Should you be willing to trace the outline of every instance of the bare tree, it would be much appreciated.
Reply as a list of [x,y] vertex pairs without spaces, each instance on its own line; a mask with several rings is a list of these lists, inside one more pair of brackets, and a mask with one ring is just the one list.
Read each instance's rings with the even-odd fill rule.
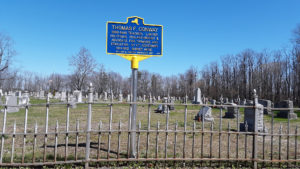
[[11,72],[10,73],[8,68],[10,67],[12,58],[16,53],[13,47],[13,42],[11,38],[7,35],[4,34],[0,32],[0,80],[4,80],[9,78],[13,78],[13,76],[10,76],[15,74]]
[[88,77],[92,74],[97,65],[95,60],[89,51],[89,50],[84,47],[81,47],[80,51],[75,55],[72,56],[69,60],[69,65],[72,67],[73,71],[73,72],[70,76],[70,81],[72,89],[81,90],[83,89],[87,82]]
[[100,65],[99,70],[93,73],[92,78],[91,78],[94,85],[95,91],[96,92],[100,94],[103,93],[103,92],[108,90],[109,81],[108,80],[108,75],[105,71],[105,69],[103,65]]
[[50,76],[48,81],[51,81],[50,86],[50,90],[54,95],[55,93],[56,92],[61,91],[63,89],[65,82],[63,76],[63,75],[56,73],[52,73]]

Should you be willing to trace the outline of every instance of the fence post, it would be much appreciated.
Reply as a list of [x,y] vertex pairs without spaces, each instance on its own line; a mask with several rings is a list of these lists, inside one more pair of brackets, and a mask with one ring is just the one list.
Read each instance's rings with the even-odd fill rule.
[[92,110],[93,94],[92,83],[89,84],[88,95],[88,108],[87,119],[86,136],[86,143],[85,160],[85,168],[89,168],[89,163],[90,147],[90,136],[91,126]]
[[258,128],[257,125],[257,114],[258,108],[257,110],[258,102],[258,98],[256,94],[256,90],[254,88],[253,93],[253,100],[254,110],[255,108],[254,113],[254,122],[253,127],[254,131],[253,136],[253,151],[252,155],[253,165],[253,169],[257,169],[257,141]]

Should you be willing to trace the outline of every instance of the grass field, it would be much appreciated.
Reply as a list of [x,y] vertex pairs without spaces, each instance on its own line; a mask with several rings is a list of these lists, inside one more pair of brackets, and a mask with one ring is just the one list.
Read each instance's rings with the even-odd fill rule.
[[[46,106],[30,106],[28,112],[28,133],[33,133],[35,123],[38,123],[38,132],[45,132],[45,124]],[[51,105],[49,109],[49,132],[54,132],[56,121],[58,121],[59,127],[59,131],[65,131],[66,127],[66,115],[67,109],[66,105]],[[102,120],[102,129],[108,129],[109,123],[110,108],[109,104],[92,104],[92,129],[97,130],[99,127],[99,121]],[[121,123],[121,130],[128,130],[129,105],[125,103],[123,104],[114,104],[112,108],[113,112],[112,125],[112,129],[118,130],[119,120]],[[76,109],[70,109],[70,131],[75,131],[76,125],[77,119],[80,124],[80,130],[85,131],[88,106],[87,104],[78,104]],[[14,121],[16,121],[16,133],[23,133],[24,127],[25,108],[21,108],[18,113],[7,113],[7,122],[6,133],[12,133]],[[178,122],[178,130],[183,130],[184,126],[184,112],[185,106],[175,106],[175,110],[169,112],[169,129],[174,131],[175,123]],[[209,132],[204,135],[204,157],[210,157],[210,138],[212,138],[212,157],[218,157],[219,135],[217,132],[211,136]],[[151,129],[156,131],[157,122],[160,121],[160,129],[166,129],[166,114],[154,113],[157,106],[151,105]],[[187,130],[192,130],[194,121],[197,130],[201,129],[201,122],[195,122],[194,118],[201,107],[197,105],[188,106],[187,117]],[[146,131],[148,119],[148,105],[139,105],[137,109],[137,121],[141,121],[141,129]],[[23,139],[23,135],[17,135],[15,139],[15,145],[14,158],[15,162],[20,162],[22,153]],[[223,118],[221,127],[223,131],[228,131],[228,123],[230,126],[230,131],[237,131],[237,119],[227,119]],[[32,155],[33,139],[33,135],[28,135],[26,139],[26,150],[25,161],[31,161]],[[10,162],[12,136],[5,136],[5,141],[4,162]],[[286,133],[288,120],[283,118],[274,118],[274,133],[278,133],[280,124],[282,125],[282,133]],[[38,145],[36,151],[36,161],[42,161],[44,139],[44,135],[37,135]],[[174,157],[174,143],[175,137],[174,133],[168,133],[167,157]],[[108,138],[108,133],[102,133],[101,138],[101,150],[100,154],[102,158],[106,158],[107,154]],[[65,135],[58,135],[58,160],[63,160],[65,145]],[[110,158],[116,158],[118,137],[117,133],[112,133],[111,138],[111,149]],[[182,132],[177,134],[176,157],[182,157],[183,143],[184,136]],[[121,134],[121,149],[120,147],[121,157],[125,158],[127,154],[127,142],[128,136],[126,132]],[[158,157],[164,157],[165,142],[166,134],[160,132],[158,141],[159,151]],[[149,157],[155,157],[156,136],[156,132],[150,133]],[[54,135],[49,135],[47,152],[48,156],[47,160],[52,162],[54,147]],[[222,157],[227,157],[228,135],[224,133],[221,137],[221,152]],[[230,157],[235,158],[237,137],[234,133],[229,137],[230,147]],[[195,157],[200,157],[201,147],[201,133],[195,133],[195,147],[194,149]],[[140,133],[140,157],[145,157],[146,149],[146,132]],[[75,144],[75,134],[69,134],[69,159],[74,159]],[[213,131],[219,131],[220,109],[214,108],[212,113],[214,118]],[[79,159],[84,159],[85,139],[85,134],[79,134]],[[245,155],[245,134],[240,134],[238,139],[239,143],[239,155],[242,159]],[[92,143],[91,158],[96,158],[97,154],[97,149],[98,133],[92,133]],[[187,132],[186,153],[186,157],[191,157],[193,135]],[[270,157],[271,147],[271,137],[266,135],[265,140],[266,143],[264,151],[267,159]],[[281,155],[282,159],[286,159],[287,141],[287,137],[283,136],[281,142],[282,153]],[[274,159],[278,158],[279,140],[277,136],[273,138],[274,150]],[[265,114],[264,119],[265,124],[269,134],[271,131],[271,116]],[[295,133],[296,124],[299,124],[300,119],[290,120],[290,133]],[[289,149],[291,156],[294,154],[295,141],[295,137],[291,135],[290,140]],[[247,137],[248,147],[246,153],[251,158],[252,135]],[[46,103],[46,101],[32,98],[30,104],[37,104]],[[243,122],[244,115],[244,108],[240,108],[240,116],[239,123]],[[211,123],[205,123],[205,131],[211,131]],[[258,146],[262,147],[263,137],[259,135],[258,140]],[[0,115],[0,127],[2,130],[3,118],[3,112]],[[258,149],[258,156],[262,158],[262,148]],[[59,102],[58,100],[51,100],[52,103]],[[221,116],[225,114],[224,108]],[[296,112],[299,116],[300,112]],[[298,152],[297,157],[300,155]]]

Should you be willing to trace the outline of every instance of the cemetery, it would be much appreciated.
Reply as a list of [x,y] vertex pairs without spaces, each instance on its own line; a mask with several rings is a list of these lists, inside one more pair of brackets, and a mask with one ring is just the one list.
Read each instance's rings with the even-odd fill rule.
[[[144,132],[137,132],[137,139],[139,158],[154,157],[161,158],[165,156],[172,159],[176,151],[176,158],[181,158],[183,155],[197,159],[215,157],[219,157],[230,158],[234,159],[236,155],[229,155],[239,149],[239,156],[247,156],[251,158],[253,142],[253,136],[244,134],[244,132],[255,132],[253,114],[256,114],[256,129],[259,133],[256,139],[258,146],[264,145],[264,150],[257,149],[257,158],[269,158],[271,152],[276,150],[289,151],[292,159],[295,145],[295,136],[286,136],[287,132],[292,133],[297,132],[298,119],[291,116],[282,116],[283,113],[291,113],[290,111],[284,111],[271,107],[271,114],[264,113],[264,105],[260,104],[258,97],[255,93],[253,103],[257,104],[256,110],[250,103],[243,105],[231,103],[220,105],[197,103],[193,100],[189,100],[184,104],[177,100],[161,96],[162,100],[156,101],[146,96],[137,102],[137,129]],[[55,160],[64,159],[66,154],[66,147],[64,145],[68,136],[68,143],[76,143],[80,144],[85,142],[86,136],[83,132],[86,126],[89,98],[97,95],[95,94],[77,99],[81,92],[68,92],[57,97],[51,97],[48,93],[44,97],[32,95],[28,97],[27,91],[18,100],[13,91],[9,95],[4,96],[7,100],[6,118],[3,113],[5,104],[3,104],[0,119],[6,119],[6,133],[23,133],[25,124],[27,133],[31,133],[26,138],[19,134],[14,137],[6,137],[2,159],[5,163],[11,160],[11,143],[14,142],[14,161],[22,160],[26,163],[32,160],[32,152],[35,150],[34,161],[43,161],[44,153],[52,154],[55,150]],[[120,97],[116,98],[110,96],[94,99],[93,97],[91,127],[92,132],[90,138],[91,143],[98,143],[100,137],[98,131],[102,131],[99,150],[97,150],[97,144],[90,151],[90,158],[107,158],[114,159],[118,157],[127,159],[128,145],[128,126],[130,102]],[[68,152],[70,160],[79,160],[85,158],[86,147],[78,147],[69,145]],[[32,133],[45,133],[46,125],[48,134],[46,149],[43,135],[35,137]],[[179,131],[174,133],[160,134],[151,131],[163,130],[167,128],[172,131]],[[163,111],[155,114],[156,107],[160,105]],[[271,158],[282,158],[276,153],[272,153]],[[295,109],[293,114],[300,114],[300,109]],[[279,104],[285,109],[287,101]],[[279,137],[268,134],[275,133],[283,135]],[[170,145],[165,149],[166,137]],[[109,133],[103,132],[108,130],[121,131]],[[67,131],[73,131],[68,135],[62,134]],[[221,134],[219,131],[233,133],[229,135],[225,133]],[[195,92],[195,98],[199,97],[199,92]],[[228,112],[233,113],[227,119]],[[23,103],[23,96],[28,99]],[[190,131],[185,134],[180,131]],[[34,142],[40,136],[40,141]],[[21,143],[26,139],[26,144]],[[209,132],[201,134],[201,131]],[[174,144],[178,145],[173,149]],[[223,102],[221,97],[219,101]],[[62,133],[57,135],[54,133]]]
[[[42,3],[35,0],[29,0],[25,2],[6,1],[1,3],[0,14],[0,168],[182,168],[300,168],[300,45],[299,2],[272,2],[266,1],[236,2],[172,1],[126,1],[122,2],[108,1],[47,1]],[[134,16],[123,16],[131,12]],[[144,17],[136,16],[134,12]]]

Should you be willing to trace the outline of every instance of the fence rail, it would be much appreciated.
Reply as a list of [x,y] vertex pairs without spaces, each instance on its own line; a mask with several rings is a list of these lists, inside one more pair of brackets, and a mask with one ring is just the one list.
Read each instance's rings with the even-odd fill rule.
[[[159,161],[164,162],[171,161],[214,162],[218,163],[229,162],[238,165],[246,162],[251,163],[251,167],[255,168],[268,165],[285,165],[289,167],[297,165],[300,161],[298,147],[299,134],[297,125],[298,121],[288,118],[280,123],[274,120],[275,111],[292,109],[273,108],[269,119],[265,119],[264,128],[269,128],[269,132],[259,132],[254,127],[254,132],[249,132],[246,124],[245,131],[240,131],[240,122],[243,117],[243,113],[240,108],[249,108],[258,109],[254,102],[254,106],[236,106],[238,110],[236,119],[223,119],[223,113],[226,107],[233,107],[229,105],[189,104],[172,104],[175,106],[184,108],[179,110],[180,117],[175,117],[168,108],[166,113],[157,115],[159,120],[152,122],[153,115],[152,106],[162,104],[170,105],[170,103],[138,103],[132,102],[126,103],[112,102],[114,101],[93,103],[92,92],[90,90],[88,102],[81,104],[89,107],[81,110],[85,112],[86,118],[77,119],[75,124],[71,124],[72,110],[69,103],[50,103],[48,98],[46,104],[33,104],[25,106],[23,128],[15,122],[11,123],[12,118],[8,118],[7,105],[2,105],[4,108],[2,125],[1,140],[0,166],[34,166],[68,164],[84,164],[88,167],[89,163],[102,162],[110,162]],[[212,122],[205,122],[203,117],[201,123],[189,118],[196,113],[188,108],[194,106],[206,106],[215,107],[218,112],[212,113],[216,120]],[[134,104],[141,106],[146,106],[143,113],[138,115],[144,117],[143,124],[140,120],[135,130],[131,130],[131,109]],[[45,107],[46,107],[43,126],[39,126],[38,122],[28,124],[28,120],[32,120],[33,116],[29,116],[31,107]],[[66,104],[66,111],[63,119],[59,119],[53,124],[49,126],[50,107],[61,106]],[[97,106],[108,106],[109,110],[105,110],[108,117],[105,122],[100,117],[97,124],[93,123],[93,113],[102,114],[91,109]],[[129,108],[128,118],[115,122],[113,118],[114,112],[126,114],[123,109],[113,108],[118,105]],[[136,155],[132,158],[130,140],[133,132],[135,136]],[[300,109],[295,107],[295,112]],[[7,124],[9,119],[10,125]]]

